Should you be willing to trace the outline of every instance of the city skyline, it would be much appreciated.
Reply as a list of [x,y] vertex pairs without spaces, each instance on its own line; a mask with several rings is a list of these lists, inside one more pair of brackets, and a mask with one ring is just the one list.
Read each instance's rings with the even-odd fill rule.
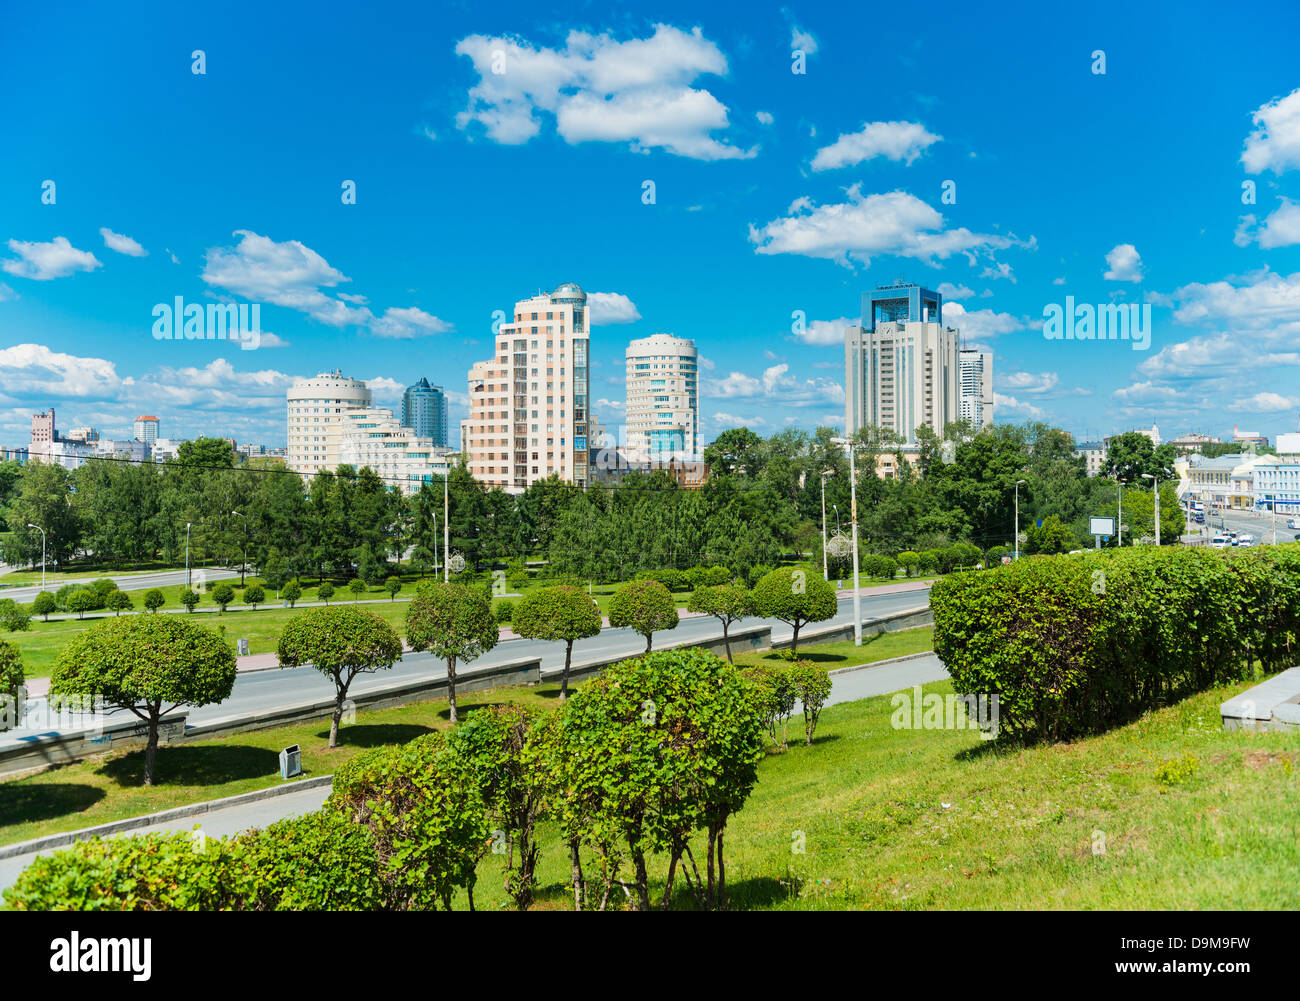
[[[912,18],[811,5],[761,8],[742,19],[670,3],[555,22],[508,4],[486,11],[404,11],[401,35],[381,13],[353,12],[347,36],[286,9],[300,43],[288,50],[198,14],[144,4],[155,30],[137,39],[108,15],[87,10],[59,42],[64,84],[8,115],[11,154],[0,167],[0,445],[23,445],[34,413],[56,406],[62,423],[128,439],[136,414],[157,414],[172,439],[209,434],[285,446],[284,394],[295,381],[341,367],[372,390],[374,405],[400,412],[402,393],[419,376],[448,389],[450,446],[467,411],[464,372],[491,349],[494,315],[528,292],[575,280],[591,297],[591,411],[611,432],[624,422],[626,345],[659,332],[695,341],[700,355],[700,441],[726,428],[843,427],[843,328],[859,322],[862,293],[903,278],[943,295],[943,322],[993,358],[996,421],[1047,420],[1083,440],[1150,424],[1223,436],[1234,424],[1274,435],[1300,426],[1300,91],[1286,48],[1298,15],[1276,3],[1251,61],[1225,80],[1201,72],[1195,41],[1214,31],[1210,4],[1182,8],[1176,21],[1118,6],[1062,15],[1015,4],[1010,32],[954,7],[944,20],[964,51],[939,58],[922,49]],[[261,305],[257,340],[156,340],[154,308],[181,300],[194,305]],[[1150,342],[1044,338],[1045,312],[1071,303],[1151,307]],[[42,46],[1,45],[0,76],[14,88],[41,76]],[[848,37],[879,39],[868,91]],[[8,37],[44,37],[51,14],[27,11]],[[179,155],[146,162],[133,152],[172,134]],[[356,132],[346,151],[318,141],[342,121]],[[214,137],[259,157],[211,156]],[[1132,95],[1138,80],[1162,113]],[[282,122],[277,102],[294,104],[296,117]]]

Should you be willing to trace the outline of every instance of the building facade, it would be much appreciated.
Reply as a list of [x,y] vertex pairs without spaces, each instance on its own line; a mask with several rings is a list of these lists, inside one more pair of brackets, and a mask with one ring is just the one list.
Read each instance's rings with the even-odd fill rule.
[[287,464],[290,469],[309,476],[321,471],[334,469],[339,463],[342,437],[347,426],[345,415],[352,410],[368,407],[371,403],[371,392],[363,381],[344,377],[337,368],[333,373],[321,373],[312,378],[298,380],[287,391],[288,428],[287,443]]
[[1207,444],[1220,444],[1219,439],[1205,434],[1194,432],[1190,432],[1170,441],[1179,454],[1201,454]]
[[449,473],[452,450],[435,444],[431,438],[420,435],[397,419],[390,409],[368,407],[348,411],[343,417],[343,431],[340,447],[340,461],[359,469],[367,466],[391,487],[400,490],[408,496],[418,492],[422,483],[438,480]]
[[1291,456],[1261,456],[1253,467],[1255,508],[1265,511],[1291,516],[1300,515],[1300,457]]
[[1106,448],[1102,442],[1081,442],[1075,445],[1074,451],[1076,456],[1084,459],[1086,472],[1089,477],[1095,477],[1100,475],[1106,453]]
[[160,435],[160,421],[157,416],[149,415],[143,415],[135,418],[133,425],[133,436],[135,440],[143,442],[148,445],[157,440]]
[[429,439],[439,448],[447,446],[449,433],[447,400],[442,386],[432,386],[423,376],[418,382],[407,388],[403,396],[400,423],[414,432],[418,436]]
[[993,372],[993,353],[961,348],[959,352],[959,418],[968,422],[975,431],[992,426],[994,421]]
[[869,424],[894,431],[907,443],[915,443],[917,428],[925,424],[941,435],[946,424],[959,418],[959,331],[941,325],[942,296],[908,282],[879,287],[863,295],[861,326],[849,326],[845,334],[846,434],[850,434]]
[[468,372],[469,417],[462,423],[462,448],[472,474],[490,487],[498,486],[510,493],[520,493],[535,481],[553,475],[585,487],[591,480],[589,441],[590,420],[589,367],[590,327],[586,293],[574,283],[565,283],[553,290],[516,303],[511,320],[500,325],[495,339],[496,354],[492,359],[475,363]]
[[698,458],[698,353],[694,341],[665,334],[656,334],[630,341],[625,351],[626,369],[626,449],[633,455],[642,455],[653,462],[676,458],[688,462]]
[[1251,510],[1256,506],[1255,468],[1268,457],[1242,453],[1209,458],[1198,455],[1189,456],[1186,499],[1204,504],[1209,509]]

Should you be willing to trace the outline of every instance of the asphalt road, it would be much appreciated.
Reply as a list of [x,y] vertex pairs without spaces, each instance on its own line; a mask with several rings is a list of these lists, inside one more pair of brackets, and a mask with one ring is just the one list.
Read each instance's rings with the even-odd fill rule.
[[[311,667],[246,672],[238,677],[231,697],[219,704],[189,710],[189,724],[271,709],[305,700],[331,698],[334,693],[332,682]],[[353,696],[401,681],[445,677],[445,663],[427,653],[407,653],[392,669],[358,677],[348,693]],[[543,672],[563,667],[564,645],[536,640],[516,639],[505,641],[470,665],[475,667],[539,657]],[[630,629],[606,629],[597,636],[574,643],[573,662],[634,655],[644,650],[644,639]],[[928,589],[884,594],[864,594],[861,601],[864,621],[923,606],[928,602]],[[721,627],[713,617],[683,618],[676,629],[654,634],[656,648],[690,639],[696,641],[721,637]],[[0,733],[0,746],[63,734],[76,729],[33,730],[22,726]],[[788,638],[792,631],[785,624],[773,619],[745,619],[742,625],[770,624],[774,640]],[[818,626],[852,622],[853,599],[840,598],[838,615],[830,622]],[[31,707],[39,709],[42,699],[31,699]]]
[[[320,807],[329,793],[329,787],[322,786],[130,831],[124,835],[139,835],[163,831],[189,832],[197,826],[209,837],[225,837],[253,827],[264,827],[278,820],[308,813]],[[833,676],[831,693],[827,706],[879,695],[946,678],[947,671],[935,655],[930,655],[902,662],[840,673]],[[12,884],[23,870],[43,852],[22,855],[0,860],[0,891]],[[802,716],[797,708],[790,722],[789,740],[802,740]]]
[[[103,576],[109,576],[124,590],[135,590],[184,584],[187,576],[184,570],[120,576],[106,574],[80,578],[50,579],[44,589],[52,592],[69,583],[80,583],[87,584]],[[31,602],[42,589],[40,584],[0,589],[0,597],[12,599],[21,602]],[[209,581],[239,577],[239,571],[216,568],[201,568]]]

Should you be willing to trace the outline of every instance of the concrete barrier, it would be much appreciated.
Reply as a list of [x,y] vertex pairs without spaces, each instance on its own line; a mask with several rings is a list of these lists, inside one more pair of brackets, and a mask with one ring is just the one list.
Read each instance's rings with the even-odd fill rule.
[[[926,606],[881,617],[863,619],[862,635],[866,637],[888,632],[894,632],[933,624],[933,612]],[[799,639],[802,645],[837,642],[854,639],[854,629],[851,623],[826,627],[808,626],[801,630]],[[781,640],[771,645],[775,650],[791,646],[791,640]]]
[[[93,725],[81,730],[63,731],[56,735],[47,736],[37,733],[0,744],[0,777],[13,777],[19,774],[32,773],[111,751],[143,747],[147,744],[148,726],[135,717],[131,715],[125,719]],[[159,725],[159,745],[178,743],[185,739],[187,713],[174,711],[161,718]]]

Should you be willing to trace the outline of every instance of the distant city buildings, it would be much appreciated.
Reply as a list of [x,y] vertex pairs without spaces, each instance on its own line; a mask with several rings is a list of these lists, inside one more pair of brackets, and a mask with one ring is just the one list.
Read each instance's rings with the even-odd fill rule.
[[1246,444],[1261,447],[1268,447],[1269,443],[1269,439],[1265,436],[1261,435],[1256,432],[1241,432],[1234,424],[1233,435],[1233,442]]
[[960,349],[959,354],[959,418],[968,422],[975,431],[992,426],[994,421],[993,374],[993,353],[971,349]]
[[321,373],[314,377],[296,381],[287,391],[288,431],[287,464],[291,470],[310,476],[324,470],[332,470],[339,464],[342,439],[347,424],[344,415],[353,410],[371,406],[371,392],[364,382],[343,376],[339,369],[331,373]]
[[1153,447],[1158,447],[1162,442],[1160,434],[1157,425],[1153,424],[1150,429],[1144,429],[1140,428],[1129,431],[1120,432],[1107,436],[1103,439],[1104,448],[1108,452],[1112,441],[1119,437],[1123,434],[1132,433],[1142,434],[1151,440]]
[[397,419],[390,409],[369,407],[348,411],[343,416],[343,430],[339,450],[339,461],[359,469],[367,466],[383,479],[387,485],[409,495],[418,492],[421,484],[449,474],[452,450],[435,445],[431,438],[420,435]]
[[135,440],[143,442],[147,445],[151,444],[159,438],[160,428],[160,421],[157,416],[149,415],[143,415],[135,418],[133,425],[133,436]]
[[1221,444],[1220,440],[1205,434],[1190,432],[1168,442],[1173,445],[1178,453],[1183,455],[1192,454],[1201,454],[1207,444]]
[[516,302],[511,320],[498,327],[494,358],[474,363],[468,374],[469,416],[462,424],[462,446],[471,474],[488,485],[517,494],[538,480],[553,475],[583,486],[590,482],[589,423],[589,318],[586,293],[575,283],[563,283],[552,292]]
[[630,341],[625,351],[626,373],[626,447],[629,454],[643,456],[652,461],[674,458],[685,461],[696,459],[699,453],[698,430],[698,353],[694,341],[665,334],[655,334]]
[[1094,477],[1100,475],[1106,454],[1106,446],[1101,442],[1092,441],[1076,443],[1074,450],[1075,455],[1084,459],[1087,476]]
[[407,388],[403,396],[400,423],[414,432],[418,436],[430,439],[437,447],[445,447],[448,443],[448,414],[447,399],[442,387],[430,385],[426,378],[422,377],[418,382]]
[[1208,459],[1198,454],[1189,456],[1184,499],[1202,503],[1211,509],[1250,510],[1256,506],[1255,469],[1269,457],[1246,453],[1234,453]]
[[848,326],[845,335],[845,428],[848,435],[869,424],[893,431],[908,443],[916,442],[916,430],[924,424],[941,435],[947,423],[959,418],[959,331],[941,325],[942,295],[911,283],[899,282],[862,294],[862,326]]
[[[1287,455],[1265,455],[1257,457],[1253,463],[1253,479],[1254,505],[1256,509],[1294,516],[1300,513],[1300,459],[1294,452]],[[1279,442],[1287,435],[1278,435]],[[1300,439],[1300,435],[1289,435],[1295,438]]]

